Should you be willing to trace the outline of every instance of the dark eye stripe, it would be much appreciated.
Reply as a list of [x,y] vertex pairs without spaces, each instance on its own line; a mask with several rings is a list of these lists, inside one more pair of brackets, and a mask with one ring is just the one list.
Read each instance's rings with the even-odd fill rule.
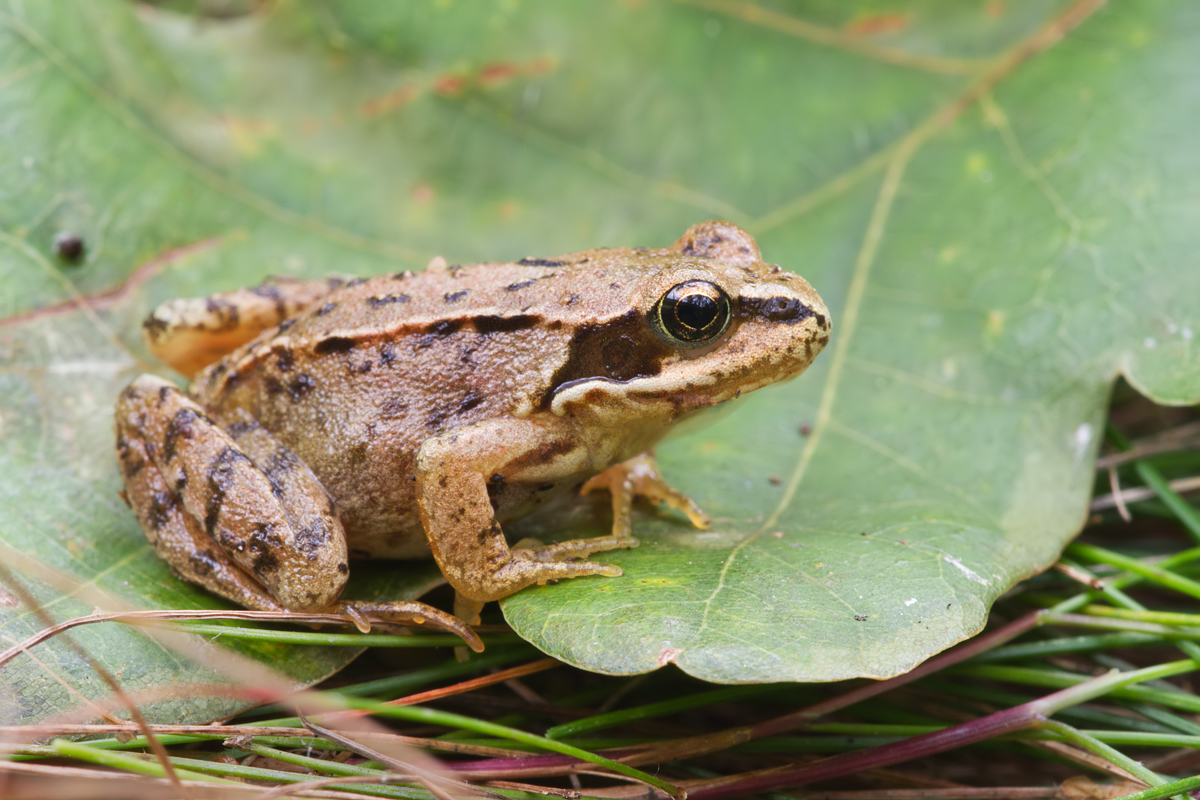
[[766,297],[748,297],[743,295],[739,297],[738,308],[738,316],[745,321],[759,320],[763,319],[790,325],[801,323],[814,315],[813,309],[794,296],[781,295]]

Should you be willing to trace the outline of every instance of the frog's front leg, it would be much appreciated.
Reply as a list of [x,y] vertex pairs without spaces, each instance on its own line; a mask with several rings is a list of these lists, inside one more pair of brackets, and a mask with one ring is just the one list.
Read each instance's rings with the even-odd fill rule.
[[362,629],[372,620],[402,624],[427,620],[460,634],[476,649],[482,649],[477,636],[454,617],[417,602],[375,603],[337,600],[349,574],[344,533],[327,494],[309,468],[247,415],[219,422],[174,385],[152,375],[142,375],[121,394],[116,409],[117,440],[128,501],[157,552],[184,578],[250,609],[345,613]]
[[570,431],[550,423],[513,419],[494,419],[457,429],[424,442],[418,453],[415,473],[418,508],[433,556],[456,593],[456,613],[471,621],[485,602],[501,599],[533,584],[588,575],[620,576],[623,572],[615,565],[565,559],[582,558],[595,552],[637,546],[637,540],[625,535],[570,541],[544,547],[510,549],[496,517],[487,486],[516,481],[553,480],[590,471],[588,448]]

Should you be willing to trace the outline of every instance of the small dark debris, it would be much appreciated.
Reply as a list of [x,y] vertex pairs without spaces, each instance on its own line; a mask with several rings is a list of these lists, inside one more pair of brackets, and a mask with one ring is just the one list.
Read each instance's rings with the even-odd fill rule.
[[82,258],[85,251],[84,239],[76,234],[65,231],[61,231],[54,236],[53,243],[54,252],[61,260],[71,263],[78,263]]
[[853,618],[857,621],[865,621],[868,619],[867,615],[860,615],[856,614]]
[[771,475],[768,479],[771,484],[776,486],[781,485],[782,481],[780,477],[775,475]]

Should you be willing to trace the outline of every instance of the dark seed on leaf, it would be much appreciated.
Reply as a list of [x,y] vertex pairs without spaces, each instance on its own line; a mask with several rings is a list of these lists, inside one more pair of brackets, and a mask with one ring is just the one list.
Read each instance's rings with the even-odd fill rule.
[[76,263],[82,258],[85,249],[82,237],[66,231],[61,231],[55,235],[53,242],[55,254],[65,262]]

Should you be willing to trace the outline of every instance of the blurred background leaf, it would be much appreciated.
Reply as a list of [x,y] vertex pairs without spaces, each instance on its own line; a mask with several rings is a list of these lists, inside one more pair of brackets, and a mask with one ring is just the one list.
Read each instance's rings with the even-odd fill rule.
[[[139,321],[160,300],[250,285],[271,274],[373,273],[420,267],[436,254],[456,262],[544,256],[596,246],[666,246],[694,221],[723,216],[750,229],[767,259],[806,276],[833,309],[835,340],[804,378],[757,394],[717,425],[660,449],[667,475],[715,517],[713,531],[696,533],[672,515],[641,514],[634,523],[643,547],[613,555],[625,578],[575,581],[524,592],[503,603],[510,624],[549,654],[596,671],[633,674],[672,662],[709,681],[812,681],[896,674],[979,630],[996,596],[1050,563],[1083,522],[1107,396],[1118,373],[1161,403],[1198,400],[1200,154],[1193,142],[1200,111],[1193,78],[1200,8],[1185,4],[1015,1],[943,2],[454,2],[92,2],[67,5],[8,0],[0,10],[0,425],[0,538],[71,579],[141,607],[217,607],[215,599],[174,579],[153,554],[121,501],[111,439],[111,403],[123,384],[154,365],[140,342]],[[50,642],[4,668],[20,719],[36,719],[105,692],[69,650]],[[76,637],[131,686],[147,689],[215,680],[136,634],[105,624]],[[356,566],[356,593],[415,596],[437,579],[431,564]],[[511,531],[550,539],[592,534],[607,525],[602,503],[574,502]],[[306,684],[338,668],[353,652],[243,645]],[[14,596],[0,602],[0,634],[16,642],[42,625]],[[90,606],[32,580],[27,586],[56,620],[88,612]],[[236,703],[163,704],[164,719],[210,719]],[[64,236],[81,240],[74,260]]]

